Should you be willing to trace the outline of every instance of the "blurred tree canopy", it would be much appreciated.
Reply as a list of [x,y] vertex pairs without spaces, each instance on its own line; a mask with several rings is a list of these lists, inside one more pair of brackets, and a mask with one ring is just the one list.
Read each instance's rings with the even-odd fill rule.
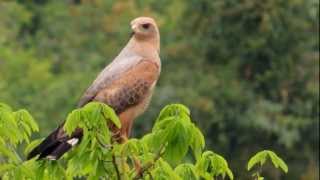
[[[319,179],[319,52],[319,0],[269,0],[265,1],[243,0],[191,0],[187,1],[127,0],[120,1],[110,0],[17,0],[15,1],[0,1],[0,101],[18,108],[27,108],[35,117],[44,131],[40,132],[40,136],[44,136],[62,121],[68,112],[74,108],[79,98],[101,69],[112,60],[126,43],[130,33],[129,21],[138,16],[151,16],[157,20],[161,33],[161,56],[163,65],[162,74],[149,110],[135,122],[134,135],[139,137],[149,131],[157,113],[165,104],[179,102],[189,106],[193,117],[204,133],[209,146],[227,158],[236,176],[246,180],[245,175],[237,174],[237,169],[243,169],[243,164],[252,153],[262,149],[273,149],[283,156],[291,169],[285,179]],[[280,175],[270,169],[272,179],[282,179]]]

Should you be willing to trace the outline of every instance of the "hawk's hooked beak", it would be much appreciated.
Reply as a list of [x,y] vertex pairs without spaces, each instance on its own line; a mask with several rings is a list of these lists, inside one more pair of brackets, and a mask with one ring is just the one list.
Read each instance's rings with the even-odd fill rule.
[[137,28],[139,26],[137,24],[133,24],[132,26],[131,24],[131,28],[134,32]]
[[132,26],[131,24],[132,33],[131,31],[130,37],[132,37],[135,33],[136,28],[137,30],[137,24],[133,24]]

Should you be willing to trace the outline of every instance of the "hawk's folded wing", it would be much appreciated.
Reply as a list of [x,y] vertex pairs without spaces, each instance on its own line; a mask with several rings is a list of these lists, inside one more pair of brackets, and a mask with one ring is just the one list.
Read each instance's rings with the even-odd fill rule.
[[103,89],[100,90],[94,98],[94,101],[104,102],[113,108],[118,114],[124,111],[132,106],[137,105],[141,103],[148,103],[144,101],[149,97],[149,96],[159,76],[160,70],[158,65],[154,61],[146,60],[142,60],[136,65],[120,76],[110,84]]
[[142,59],[142,57],[136,55],[132,55],[128,54],[124,55],[121,54],[117,57],[116,57],[114,61],[106,67],[104,69],[97,77],[91,85],[85,92],[78,103],[78,107],[82,107],[83,106],[89,102],[92,101],[99,91],[107,87],[115,80],[119,78],[122,74],[130,69],[140,62]]

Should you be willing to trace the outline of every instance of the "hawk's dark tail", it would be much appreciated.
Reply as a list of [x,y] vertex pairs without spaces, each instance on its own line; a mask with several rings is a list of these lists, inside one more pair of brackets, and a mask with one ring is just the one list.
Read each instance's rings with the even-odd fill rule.
[[38,155],[39,155],[39,159],[48,158],[46,159],[54,160],[59,159],[63,154],[67,152],[82,139],[82,130],[80,129],[76,129],[76,130],[70,137],[66,135],[66,134],[63,130],[63,125],[61,125],[54,131],[44,140],[28,154],[27,159],[30,159]]

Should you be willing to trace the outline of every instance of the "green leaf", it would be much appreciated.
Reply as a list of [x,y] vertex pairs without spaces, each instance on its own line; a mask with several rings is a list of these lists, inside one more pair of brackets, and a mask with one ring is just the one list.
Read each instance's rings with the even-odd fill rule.
[[268,151],[269,157],[270,157],[273,164],[276,168],[280,167],[286,174],[288,171],[288,167],[284,161],[275,153],[272,151],[268,150],[267,153]]
[[145,144],[147,145],[151,152],[156,152],[164,142],[164,137],[163,139],[164,131],[157,131],[159,132],[151,133],[147,134],[142,137],[141,141]]
[[85,133],[84,134],[84,135],[79,146],[77,148],[78,152],[77,156],[81,156],[81,155],[85,154],[89,144],[90,144],[90,138],[84,137],[89,135]]
[[15,145],[22,140],[23,140],[23,133],[19,131],[18,125],[15,118],[14,117],[13,113],[8,111],[0,111],[0,123],[1,127],[0,136],[7,139],[13,144]]
[[172,123],[176,123],[175,120],[176,122],[176,118],[174,117],[167,117],[163,119],[163,120],[156,123],[155,124],[153,128],[152,127],[152,132],[155,132],[161,130],[165,130],[169,125],[170,127]]
[[43,179],[55,180],[58,179],[65,179],[66,174],[65,170],[61,165],[59,161],[46,161],[44,165],[45,169],[44,170],[44,175]]
[[152,172],[154,179],[159,180],[164,180],[168,179],[177,180],[181,180],[181,178],[176,174],[172,168],[167,162],[160,158],[157,162],[155,166],[156,167]]
[[194,125],[192,125],[192,134],[191,147],[193,151],[193,153],[197,161],[201,156],[202,150],[204,149],[205,145],[205,140],[203,135],[201,131]]
[[24,154],[27,155],[28,154],[37,146],[43,141],[43,138],[39,139],[37,139],[28,144],[24,151]]
[[68,135],[71,135],[78,126],[82,116],[81,113],[82,113],[80,109],[75,109],[77,110],[73,110],[68,116],[63,128],[64,128],[64,129]]
[[11,112],[12,111],[11,107],[6,104],[2,103],[0,103],[0,111],[3,110]]
[[19,123],[20,127],[21,125],[21,130],[25,132],[23,133],[27,135],[27,139],[26,139],[27,141],[28,137],[30,137],[32,133],[32,129],[30,128],[28,124],[22,121],[20,122]]
[[[36,176],[35,171],[37,167],[37,162],[36,162],[37,160],[35,158],[27,161],[24,161],[18,168],[18,169],[24,177],[27,177],[31,179],[35,179]],[[28,178],[24,178],[22,179],[26,179]]]
[[161,110],[159,115],[156,121],[156,123],[162,120],[167,117],[172,116],[180,116],[184,114],[188,116],[190,115],[190,110],[185,106],[181,104],[171,104],[166,106]]
[[172,123],[172,127],[168,127],[167,132],[168,130],[167,141],[168,143],[165,149],[165,151],[163,157],[172,164],[175,165],[179,163],[184,157],[186,154],[188,150],[189,143],[187,142],[191,139],[188,138],[188,133],[185,128],[180,122],[176,121],[176,123]]
[[248,163],[247,169],[250,170],[252,167],[258,163],[260,163],[261,167],[264,164],[267,158],[267,156],[269,156],[274,166],[277,168],[280,167],[286,174],[288,171],[288,167],[284,161],[272,151],[268,150],[264,150],[259,152],[251,158],[250,159]]
[[1,164],[0,167],[0,175],[7,171],[11,170],[11,169],[15,168],[15,165],[11,164]]
[[111,144],[111,134],[109,129],[108,128],[107,126],[106,128],[98,133],[96,138],[104,145],[108,145]]
[[230,179],[234,179],[232,171],[229,168],[226,160],[221,156],[211,151],[207,151],[202,154],[201,158],[197,161],[196,166],[196,170],[199,174],[202,177],[206,179],[211,179],[208,177],[214,178],[220,176],[225,177],[227,174]]
[[36,179],[44,179],[45,170],[46,166],[45,167],[46,161],[38,161],[36,171]]
[[191,122],[190,117],[190,111],[184,106],[179,104],[167,105],[161,112],[152,130],[152,133],[143,137],[142,141],[149,145],[152,151],[159,149],[161,145],[166,145],[164,154],[163,158],[167,160],[174,165],[180,162],[184,157],[188,151],[189,145],[192,149],[196,157],[200,156],[205,144],[203,135],[197,127]]
[[176,174],[180,176],[183,180],[198,180],[199,178],[197,174],[196,175],[195,167],[191,164],[181,164],[177,166],[174,171],[175,171]]
[[106,104],[102,104],[102,111],[105,118],[109,118],[107,119],[110,120],[117,128],[121,128],[121,124],[120,120],[113,109],[107,105]]
[[257,164],[258,163],[260,163],[261,166],[265,163],[267,155],[268,154],[267,151],[263,150],[264,151],[261,151],[257,153],[252,157],[250,159],[247,165],[247,169],[248,171],[252,169],[251,168]]
[[221,175],[224,177],[226,173],[231,180],[234,178],[233,175],[232,171],[229,169],[227,161],[221,156],[215,153],[214,154],[211,158],[212,168],[213,166],[213,172],[215,171],[214,175],[216,176]]
[[39,130],[38,124],[35,121],[28,111],[24,109],[14,112],[15,117],[28,124],[30,128],[31,128],[33,132],[38,132]]
[[129,140],[124,144],[121,146],[121,150],[119,151],[123,152],[121,154],[125,156],[136,155],[140,154],[139,153],[139,149],[138,145],[139,141],[136,139],[131,139]]
[[10,159],[11,162],[15,162],[16,163],[20,162],[20,160],[16,153],[11,151],[6,147],[4,146],[0,146],[0,155],[1,155]]

